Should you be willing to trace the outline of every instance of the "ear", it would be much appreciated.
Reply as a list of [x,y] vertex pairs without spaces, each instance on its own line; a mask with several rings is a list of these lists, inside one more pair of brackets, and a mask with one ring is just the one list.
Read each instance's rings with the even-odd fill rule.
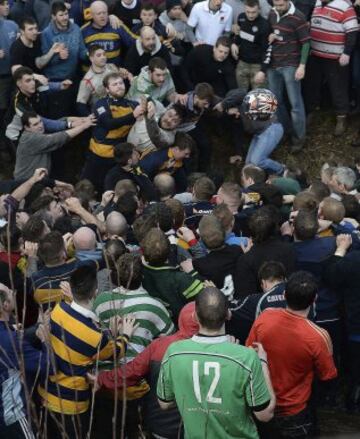
[[228,309],[227,312],[226,320],[229,321],[230,321],[232,317],[232,313],[230,309]]

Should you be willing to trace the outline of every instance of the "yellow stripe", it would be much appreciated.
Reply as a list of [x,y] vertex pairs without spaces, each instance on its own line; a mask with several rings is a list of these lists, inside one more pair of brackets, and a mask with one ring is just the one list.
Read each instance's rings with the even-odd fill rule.
[[95,34],[87,36],[84,40],[86,45],[87,44],[98,40],[111,40],[113,41],[120,40],[120,36],[118,34],[114,33],[95,33]]
[[45,404],[48,408],[50,410],[58,413],[62,413],[68,415],[85,413],[88,409],[89,405],[89,401],[81,401],[83,402],[65,400],[57,397],[49,393],[39,385],[38,390],[39,395],[43,398]]
[[80,391],[84,391],[89,389],[89,385],[86,380],[85,377],[77,376],[68,376],[62,373],[63,372],[59,372],[55,375],[53,375],[48,378],[51,382],[60,384],[62,386],[75,391],[77,390]]
[[106,56],[108,60],[110,60],[115,58],[119,56],[121,51],[119,50],[121,49],[113,51],[107,52],[106,51]]
[[44,289],[40,288],[35,290],[34,294],[34,298],[36,302],[40,305],[47,303],[54,302],[61,302],[59,301],[64,300],[70,303],[70,299],[66,296],[65,297],[60,287],[59,289],[53,288],[55,289]]
[[74,350],[69,347],[59,339],[53,335],[50,336],[51,345],[56,355],[57,355],[64,361],[71,364],[78,366],[86,366],[93,363],[93,358],[84,355]]
[[322,337],[330,353],[332,354],[333,352],[332,342],[330,337],[327,331],[317,325],[309,320],[306,320],[309,325]]
[[89,149],[95,154],[101,157],[108,158],[113,158],[114,156],[114,150],[112,145],[107,145],[99,143],[94,139],[91,139]]
[[101,334],[97,331],[92,329],[88,326],[81,322],[62,310],[60,306],[56,306],[51,314],[51,319],[70,333],[76,336],[82,340],[86,340],[86,343],[90,345],[96,349],[101,339]]
[[106,134],[106,139],[116,139],[127,136],[132,126],[130,125],[127,125],[114,129],[108,132],[107,136]]

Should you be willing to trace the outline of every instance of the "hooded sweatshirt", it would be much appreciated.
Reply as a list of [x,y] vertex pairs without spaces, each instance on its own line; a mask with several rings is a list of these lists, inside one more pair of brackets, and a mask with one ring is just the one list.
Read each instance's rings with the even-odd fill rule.
[[157,400],[156,389],[157,382],[162,359],[169,345],[177,341],[188,339],[198,332],[199,328],[198,323],[194,320],[195,310],[195,303],[191,302],[184,306],[179,315],[178,323],[179,329],[175,334],[154,340],[148,347],[131,362],[120,369],[99,373],[98,380],[99,385],[108,389],[114,389],[116,385],[121,388],[124,378],[128,386],[132,386],[136,384],[145,377],[150,385],[150,392],[143,398],[143,416],[146,429],[155,434],[166,438],[177,437],[178,432],[181,419],[177,409],[175,408],[165,412],[161,410]]

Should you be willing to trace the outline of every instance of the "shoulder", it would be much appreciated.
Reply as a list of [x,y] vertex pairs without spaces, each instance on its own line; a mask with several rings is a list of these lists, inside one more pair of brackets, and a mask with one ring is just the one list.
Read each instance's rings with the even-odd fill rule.
[[316,346],[321,346],[325,348],[330,352],[332,353],[332,344],[331,339],[327,331],[324,329],[320,327],[308,319],[305,319],[305,325],[307,328],[308,334],[312,336],[313,341],[318,345]]

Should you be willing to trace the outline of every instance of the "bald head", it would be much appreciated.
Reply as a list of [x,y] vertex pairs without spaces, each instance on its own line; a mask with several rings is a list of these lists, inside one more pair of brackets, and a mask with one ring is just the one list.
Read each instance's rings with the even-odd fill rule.
[[175,181],[173,177],[167,173],[161,173],[157,175],[156,175],[153,181],[154,184],[159,193],[161,202],[162,201],[167,200],[173,196],[175,192]]
[[106,221],[106,228],[107,234],[111,237],[117,236],[125,238],[128,230],[128,225],[124,216],[120,213],[116,211],[113,211],[107,216]]
[[102,27],[106,25],[108,21],[108,7],[106,3],[100,0],[97,0],[92,3],[91,2],[90,8],[91,16],[95,27]]
[[151,52],[155,49],[156,43],[156,34],[154,30],[149,26],[145,26],[141,28],[140,33],[140,38],[143,49],[147,52]]
[[92,250],[96,249],[96,236],[94,232],[91,228],[87,227],[81,227],[75,232],[73,236],[73,240],[74,246],[77,251]]
[[226,298],[222,292],[215,287],[206,287],[197,295],[195,300],[196,304],[196,312],[200,325],[205,329],[213,331],[220,330],[224,324],[228,316],[228,303]]

